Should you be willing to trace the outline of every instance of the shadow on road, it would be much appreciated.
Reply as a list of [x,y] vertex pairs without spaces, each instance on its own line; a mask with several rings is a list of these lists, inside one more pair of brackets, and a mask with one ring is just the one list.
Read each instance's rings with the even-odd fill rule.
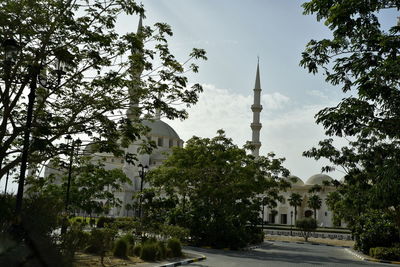
[[[342,265],[342,266],[358,264],[366,264],[356,260],[345,259],[334,256],[336,253],[339,257],[343,252],[339,251],[341,248],[333,248],[327,247],[323,248],[319,248],[309,245],[300,245],[298,246],[294,245],[286,246],[283,244],[278,244],[274,243],[273,245],[264,245],[259,249],[247,251],[229,251],[213,249],[206,249],[194,247],[187,247],[188,249],[200,253],[212,254],[218,256],[237,258],[246,259],[244,258],[260,261],[277,262],[293,264],[308,264],[317,266],[320,265],[329,265],[333,266]],[[198,263],[192,264],[192,266],[207,266],[200,262]],[[329,252],[333,252],[333,254]]]

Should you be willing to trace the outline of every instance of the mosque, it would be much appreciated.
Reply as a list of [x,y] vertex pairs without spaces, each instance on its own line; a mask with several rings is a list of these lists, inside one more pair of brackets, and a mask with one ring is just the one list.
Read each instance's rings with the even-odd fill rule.
[[[146,180],[142,181],[139,173],[156,168],[161,165],[164,160],[171,151],[173,147],[183,147],[183,141],[172,127],[161,120],[160,112],[156,112],[156,115],[153,120],[143,121],[144,125],[150,128],[150,132],[145,137],[155,142],[157,146],[150,155],[137,153],[141,140],[130,145],[126,150],[127,153],[132,153],[137,154],[137,164],[129,164],[121,157],[116,157],[110,153],[98,153],[92,154],[92,161],[102,160],[104,168],[108,170],[117,168],[122,170],[132,182],[132,185],[124,184],[119,192],[113,192],[122,202],[121,207],[116,207],[110,210],[109,216],[129,216],[135,213],[128,207],[133,204],[132,197],[134,193],[139,191],[147,187]],[[313,216],[313,212],[307,205],[307,201],[309,196],[308,191],[312,186],[317,184],[322,186],[324,181],[330,181],[333,179],[327,175],[321,174],[316,174],[307,179],[305,183],[299,178],[294,176],[281,179],[286,179],[292,183],[292,187],[288,191],[280,193],[284,198],[283,202],[279,202],[277,207],[273,209],[266,208],[266,212],[262,213],[264,221],[273,224],[280,224],[287,225],[294,224],[294,208],[289,205],[288,199],[293,192],[301,194],[303,198],[302,204],[297,210],[297,218],[300,218]],[[250,126],[252,130],[252,143],[255,149],[251,152],[255,157],[259,157],[259,150],[261,146],[260,137],[260,132],[262,125],[260,122],[260,114],[262,110],[262,106],[260,102],[261,94],[260,71],[258,62],[257,67],[254,91],[254,102],[251,108],[253,115],[253,121]],[[322,201],[322,206],[317,212],[317,221],[320,226],[332,227],[332,212],[328,210],[325,201],[326,195],[336,189],[331,186],[324,186],[322,191],[318,193]],[[128,118],[134,119],[135,114],[134,111],[140,103],[131,102],[127,114]],[[58,171],[49,167],[45,171],[45,177]],[[143,70],[133,74],[133,78],[139,79]],[[139,19],[138,33],[142,26],[142,18]],[[90,148],[88,145],[86,152],[90,154]],[[129,94],[135,93],[130,90]],[[291,181],[296,179],[296,183]]]

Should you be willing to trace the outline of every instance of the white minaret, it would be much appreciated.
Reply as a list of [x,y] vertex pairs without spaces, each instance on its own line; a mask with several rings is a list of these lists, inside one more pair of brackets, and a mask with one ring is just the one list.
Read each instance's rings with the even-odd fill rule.
[[[136,62],[140,62],[136,60],[134,64],[132,61],[131,68],[131,77],[132,81],[136,83],[135,85],[130,87],[128,91],[129,92],[130,100],[129,106],[127,110],[127,117],[133,121],[134,120],[138,118],[140,114],[139,109],[139,96],[137,95],[138,89],[141,85],[141,76],[144,68],[143,64],[139,65],[138,66]],[[137,35],[140,35],[142,32],[143,23],[142,25],[143,16],[141,13],[139,20],[137,31]],[[140,47],[138,48],[132,49],[131,54],[133,55],[137,54],[139,55],[143,53],[142,48],[144,47]]]
[[262,127],[262,125],[260,122],[260,113],[262,110],[262,105],[260,104],[261,90],[260,80],[259,67],[259,59],[257,65],[256,78],[254,90],[254,102],[252,106],[251,105],[251,109],[253,113],[253,121],[250,126],[252,130],[252,139],[251,143],[255,148],[252,152],[252,156],[258,157],[259,155],[259,150],[261,146],[260,137],[260,131]]

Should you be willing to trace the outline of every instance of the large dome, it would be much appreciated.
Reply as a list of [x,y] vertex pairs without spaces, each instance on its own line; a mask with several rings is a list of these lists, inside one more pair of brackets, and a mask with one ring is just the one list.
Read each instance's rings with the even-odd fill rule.
[[323,182],[326,181],[330,181],[334,180],[329,176],[324,174],[318,174],[311,176],[306,182],[306,184],[310,185],[314,185],[318,184],[319,185],[323,185]]
[[151,129],[150,134],[150,135],[155,136],[162,137],[166,137],[180,140],[180,139],[179,135],[175,132],[175,130],[166,123],[160,120],[150,121],[146,120],[141,123]]
[[[299,177],[292,175],[291,175],[287,177],[284,177],[285,180],[289,182],[293,185],[297,186],[301,186],[305,184],[304,183]],[[294,180],[296,181],[293,181]]]

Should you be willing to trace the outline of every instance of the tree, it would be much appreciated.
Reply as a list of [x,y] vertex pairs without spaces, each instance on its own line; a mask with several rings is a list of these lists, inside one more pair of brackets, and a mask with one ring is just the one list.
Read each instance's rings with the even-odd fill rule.
[[[43,163],[57,155],[64,153],[67,148],[62,141],[66,135],[85,135],[96,146],[97,150],[122,155],[124,146],[137,139],[146,132],[147,128],[140,124],[142,113],[149,113],[149,118],[159,109],[167,118],[187,118],[186,110],[172,104],[178,102],[189,106],[196,103],[202,88],[197,84],[188,89],[186,70],[198,71],[198,66],[194,64],[187,66],[193,58],[205,58],[205,51],[195,48],[183,65],[169,52],[167,38],[173,34],[171,29],[166,23],[156,23],[153,28],[147,26],[139,28],[137,33],[130,32],[123,34],[118,33],[115,28],[120,14],[144,16],[144,9],[133,0],[83,0],[79,1],[61,0],[22,1],[13,0],[0,2],[0,41],[5,42],[16,41],[18,46],[13,58],[8,57],[0,71],[0,177],[21,162],[22,136],[26,129],[26,96],[29,89],[37,86],[32,127],[33,142],[29,147],[29,159],[32,170],[35,164]],[[128,120],[124,114],[128,106],[134,107],[129,110],[131,115]],[[61,69],[57,68],[59,62],[65,62]],[[161,62],[159,68],[154,62]],[[3,59],[4,53],[2,49],[1,54]]]
[[301,206],[303,199],[301,195],[297,193],[292,193],[289,199],[288,198],[289,204],[290,206],[294,207],[295,211],[295,222],[297,218],[297,207]]
[[[78,159],[72,171],[72,180],[70,188],[70,197],[69,210],[82,210],[89,214],[106,212],[112,207],[118,206],[121,204],[119,199],[115,196],[114,192],[120,190],[123,184],[131,182],[127,176],[119,169],[106,170],[101,162],[92,162],[89,157],[83,156]],[[32,195],[39,194],[56,197],[63,200],[65,199],[67,187],[67,176],[65,172],[61,177],[51,176],[47,178],[43,178],[38,180],[34,179],[30,182],[30,186],[27,190],[27,195]],[[62,168],[58,166],[56,159],[53,162],[55,168]]]
[[340,202],[342,199],[342,198],[339,192],[335,191],[328,193],[327,197],[325,201],[326,204],[329,210],[332,211],[333,217],[333,224],[336,226],[340,226],[341,220],[341,218],[340,213],[341,215],[340,206]]
[[310,237],[312,232],[314,232],[317,228],[317,222],[315,219],[311,218],[304,218],[297,220],[295,226],[300,230],[302,235],[305,239],[306,243],[307,242],[309,237]]
[[149,173],[148,177],[156,193],[156,197],[166,202],[174,203],[171,208],[166,209],[169,216],[163,220],[187,228],[190,232],[191,240],[200,245],[237,248],[242,247],[249,243],[262,240],[262,233],[257,227],[262,204],[264,199],[268,205],[280,199],[279,191],[285,189],[290,185],[279,180],[280,174],[288,175],[288,171],[281,166],[283,159],[276,159],[273,154],[256,158],[246,153],[245,149],[240,148],[233,144],[231,139],[226,137],[224,131],[220,130],[215,138],[204,138],[194,137],[189,140],[184,148],[174,148],[173,152],[163,165]]
[[[302,56],[301,65],[313,73],[322,70],[326,76],[326,81],[334,85],[340,85],[343,92],[352,92],[352,95],[345,98],[335,107],[327,107],[316,114],[317,123],[322,124],[326,130],[326,134],[332,136],[351,136],[349,145],[340,149],[334,148],[332,138],[319,142],[319,147],[311,149],[303,154],[316,159],[323,157],[329,159],[333,165],[341,166],[346,174],[346,181],[340,189],[342,198],[338,207],[343,210],[341,214],[349,224],[354,234],[361,217],[371,209],[393,214],[392,218],[400,234],[400,199],[399,195],[400,185],[398,174],[400,170],[400,123],[400,97],[399,82],[400,78],[398,53],[400,46],[399,40],[400,26],[393,21],[389,28],[381,24],[381,11],[386,10],[399,11],[400,2],[387,0],[373,1],[312,0],[303,4],[304,14],[316,14],[318,20],[323,21],[333,33],[332,39],[310,40]],[[332,170],[333,166],[326,166],[324,170]]]
[[317,220],[317,210],[321,208],[322,202],[321,198],[317,195],[313,194],[308,200],[308,203],[307,203],[310,208],[313,209],[314,215],[314,219]]

